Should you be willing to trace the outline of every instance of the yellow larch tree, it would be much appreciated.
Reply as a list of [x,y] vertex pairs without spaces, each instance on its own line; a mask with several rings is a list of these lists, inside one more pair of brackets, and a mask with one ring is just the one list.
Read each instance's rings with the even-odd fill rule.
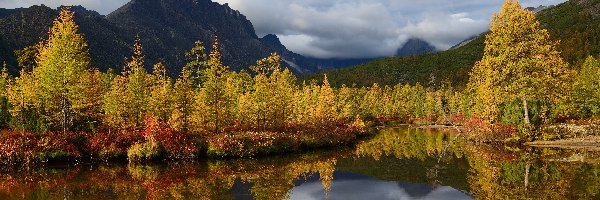
[[90,75],[90,56],[87,43],[83,35],[78,32],[78,26],[74,21],[74,13],[69,11],[69,7],[64,7],[60,12],[49,31],[49,38],[40,45],[39,53],[36,58],[36,66],[33,70],[33,77],[37,82],[35,92],[35,103],[43,119],[49,123],[51,127],[60,127],[64,132],[70,129],[74,121],[78,121],[79,118],[89,116],[89,110],[98,105],[100,93],[89,94],[90,96],[83,97],[82,93],[89,91],[95,91],[96,84],[100,81],[84,79],[99,78],[98,76]]
[[475,93],[476,101],[476,114],[493,122],[497,117],[499,111],[497,106],[504,102],[521,98],[524,116],[524,126],[530,126],[530,118],[528,102],[532,100],[541,100],[549,102],[554,102],[563,97],[564,92],[570,85],[568,80],[572,73],[568,70],[568,66],[561,57],[556,47],[558,43],[551,40],[548,31],[542,28],[534,13],[522,8],[518,1],[507,0],[499,13],[495,14],[490,24],[490,31],[486,37],[484,55],[481,61],[477,62],[471,73],[469,88]]

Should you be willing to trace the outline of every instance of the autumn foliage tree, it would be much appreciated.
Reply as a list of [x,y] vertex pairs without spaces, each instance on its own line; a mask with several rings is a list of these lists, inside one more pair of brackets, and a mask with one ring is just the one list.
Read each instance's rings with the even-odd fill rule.
[[234,103],[231,97],[227,93],[227,87],[229,76],[228,67],[222,63],[222,56],[220,52],[220,48],[217,36],[215,36],[211,52],[205,68],[203,70],[203,74],[205,78],[202,85],[201,91],[197,97],[197,104],[200,108],[197,114],[200,117],[202,125],[214,134],[221,133],[226,126],[231,122],[232,118],[231,109]]
[[122,75],[118,75],[113,79],[110,90],[104,96],[103,109],[105,113],[105,121],[113,127],[121,129],[142,129],[144,118],[148,110],[148,103],[150,99],[150,90],[152,83],[149,75],[146,71],[145,67],[141,41],[137,38],[134,43],[133,52],[134,54],[131,59],[126,62],[123,70]]
[[99,77],[90,70],[90,56],[87,43],[83,35],[78,32],[78,27],[74,21],[74,13],[70,12],[67,8],[63,8],[58,17],[54,22],[49,32],[49,38],[40,45],[36,60],[36,66],[33,70],[32,74],[35,85],[35,104],[43,119],[49,123],[51,127],[59,127],[64,131],[68,131],[77,119],[85,116],[90,117],[89,111],[98,108],[100,102],[98,97],[101,93],[87,93],[91,91],[97,91],[97,88],[93,88]]
[[0,128],[10,128],[8,127],[11,117],[9,110],[10,104],[8,100],[8,89],[13,80],[12,76],[8,73],[8,70],[5,63],[4,62],[1,70],[0,73]]
[[196,41],[194,47],[184,54],[188,62],[184,69],[188,71],[185,73],[189,73],[189,78],[192,80],[195,87],[200,88],[202,83],[203,76],[203,72],[207,65],[208,56],[205,51],[204,43],[200,41]]
[[195,106],[195,102],[196,90],[194,86],[193,78],[189,67],[184,67],[180,75],[175,83],[173,92],[172,97],[173,109],[170,120],[171,127],[178,131],[188,132],[190,127]]
[[570,103],[579,117],[584,117],[599,116],[600,114],[600,62],[596,59],[592,57],[588,57],[585,62],[574,83]]
[[150,89],[150,93],[148,105],[148,110],[153,118],[157,120],[160,123],[166,123],[169,121],[171,114],[173,110],[173,86],[171,78],[168,75],[165,66],[159,62],[153,66],[153,71],[150,75],[151,82]]
[[522,103],[524,126],[530,126],[530,116],[528,104],[532,100],[541,100],[549,102],[555,102],[563,96],[562,91],[566,91],[569,84],[568,79],[571,74],[556,48],[557,42],[550,40],[548,31],[542,28],[534,13],[523,9],[517,1],[507,0],[499,13],[494,15],[490,25],[490,31],[487,35],[483,59],[476,63],[473,69],[469,83],[469,88],[475,93],[476,101],[475,111],[477,115],[487,119],[492,122],[497,119],[499,112],[498,106],[505,102],[520,99]]

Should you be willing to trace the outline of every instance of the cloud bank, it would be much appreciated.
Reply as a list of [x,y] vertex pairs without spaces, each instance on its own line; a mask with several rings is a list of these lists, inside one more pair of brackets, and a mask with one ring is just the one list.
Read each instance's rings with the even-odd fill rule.
[[[252,21],[259,35],[273,33],[279,35],[283,43],[291,50],[304,55],[322,58],[358,58],[388,56],[392,55],[410,38],[418,38],[427,41],[440,50],[445,50],[469,37],[476,35],[488,30],[491,14],[499,10],[504,0],[473,1],[453,0],[334,0],[327,1],[317,0],[215,0],[220,3],[228,3],[232,8],[240,10],[244,14]],[[525,6],[532,6],[558,4],[566,0],[526,0],[521,2]]]
[[[260,36],[272,33],[278,35],[282,41],[290,50],[305,55],[322,58],[362,58],[386,56],[392,55],[410,38],[419,38],[427,41],[440,50],[445,50],[469,37],[486,31],[492,14],[499,10],[504,0],[471,1],[457,0],[421,0],[417,1],[409,0],[213,0],[220,3],[227,3],[234,9],[238,10],[251,20]],[[50,7],[57,7],[61,5],[80,5],[103,14],[107,14],[125,4],[129,0],[0,0],[0,8],[28,7],[34,5],[44,4]],[[521,0],[523,6],[556,5],[567,0]]]

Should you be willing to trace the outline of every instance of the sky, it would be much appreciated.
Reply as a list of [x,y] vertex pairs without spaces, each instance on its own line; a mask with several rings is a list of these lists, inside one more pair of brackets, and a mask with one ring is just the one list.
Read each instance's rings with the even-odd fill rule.
[[[324,58],[365,58],[387,56],[393,55],[409,38],[418,38],[428,42],[440,50],[445,50],[470,37],[487,31],[492,14],[499,10],[504,0],[421,0],[417,1],[411,0],[212,0],[222,4],[227,3],[231,7],[246,15],[253,24],[259,37],[272,33],[278,35],[284,45],[294,52],[313,57]],[[125,4],[128,0],[0,0],[0,8],[28,7],[32,5],[44,4],[50,7],[57,7],[61,5],[80,5],[105,15]],[[522,6],[556,5],[567,0],[520,0]]]

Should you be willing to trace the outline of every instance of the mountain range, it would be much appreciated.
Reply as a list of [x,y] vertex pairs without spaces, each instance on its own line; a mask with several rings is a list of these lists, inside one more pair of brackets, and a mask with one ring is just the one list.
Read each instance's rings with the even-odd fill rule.
[[[76,6],[69,8],[76,13],[76,22],[88,41],[93,65],[101,70],[114,69],[118,71],[122,68],[124,59],[132,54],[132,45],[135,37],[140,36],[146,57],[147,68],[151,68],[151,64],[158,62],[163,62],[171,75],[176,76],[186,61],[184,53],[193,47],[195,41],[203,41],[205,47],[210,50],[214,34],[218,36],[222,50],[223,60],[225,64],[236,70],[244,69],[273,52],[282,55],[285,66],[292,68],[297,75],[306,75],[331,69],[351,66],[368,62],[374,59],[322,59],[307,57],[290,51],[282,44],[276,35],[270,35],[260,38],[256,35],[253,25],[244,15],[225,4],[221,5],[210,0],[133,0],[113,12],[105,16],[80,6]],[[58,14],[58,9],[54,9],[41,5],[27,8],[7,9],[0,9],[0,63],[7,62],[10,71],[14,73],[18,71],[14,50],[22,49],[27,46],[35,44],[42,38],[46,38],[48,30],[53,20]]]

